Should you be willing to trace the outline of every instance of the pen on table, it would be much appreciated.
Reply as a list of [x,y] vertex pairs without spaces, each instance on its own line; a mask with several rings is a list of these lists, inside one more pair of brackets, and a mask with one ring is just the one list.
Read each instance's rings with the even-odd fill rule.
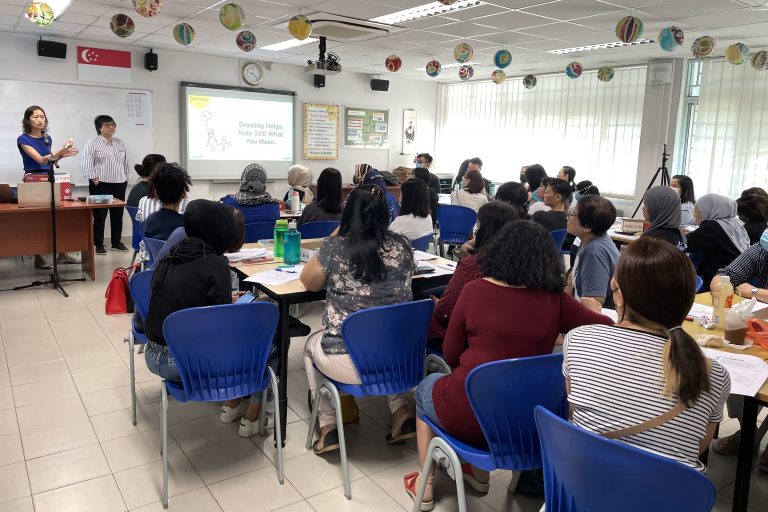
[[292,273],[297,273],[297,271],[293,269],[285,268],[276,268],[275,270],[279,272]]

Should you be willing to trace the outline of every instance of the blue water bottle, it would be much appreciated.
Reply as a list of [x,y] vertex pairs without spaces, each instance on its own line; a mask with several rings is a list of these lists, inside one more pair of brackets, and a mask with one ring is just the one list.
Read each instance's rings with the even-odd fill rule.
[[300,261],[300,248],[301,234],[296,230],[297,225],[296,221],[290,221],[288,230],[284,236],[284,262],[289,265],[297,265]]

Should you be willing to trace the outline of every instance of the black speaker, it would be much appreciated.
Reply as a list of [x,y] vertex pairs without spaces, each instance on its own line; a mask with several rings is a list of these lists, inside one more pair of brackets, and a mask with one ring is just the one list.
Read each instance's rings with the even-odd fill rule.
[[389,81],[380,79],[372,79],[370,82],[370,86],[372,90],[377,91],[388,91],[389,85]]
[[66,59],[67,50],[67,46],[65,43],[43,40],[37,40],[37,52],[38,56],[49,57],[53,58]]
[[144,55],[144,61],[145,69],[149,71],[154,71],[158,69],[158,55],[153,53],[153,49]]
[[314,86],[318,88],[322,88],[325,87],[325,75],[321,75],[315,74],[314,77]]

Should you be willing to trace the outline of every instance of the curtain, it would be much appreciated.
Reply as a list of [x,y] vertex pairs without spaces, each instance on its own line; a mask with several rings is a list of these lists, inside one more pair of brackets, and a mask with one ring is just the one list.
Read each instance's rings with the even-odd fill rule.
[[435,165],[438,172],[456,173],[463,160],[477,156],[483,160],[483,177],[497,182],[518,181],[520,167],[538,162],[544,166],[549,176],[555,176],[562,165],[568,165],[576,169],[576,181],[590,180],[604,193],[622,196],[634,195],[647,68],[643,66],[615,70],[613,81],[607,83],[599,82],[594,71],[585,73],[578,79],[571,79],[563,74],[540,76],[535,88],[528,90],[523,87],[522,78],[509,79],[498,85],[491,82],[474,82],[443,85],[438,127]]

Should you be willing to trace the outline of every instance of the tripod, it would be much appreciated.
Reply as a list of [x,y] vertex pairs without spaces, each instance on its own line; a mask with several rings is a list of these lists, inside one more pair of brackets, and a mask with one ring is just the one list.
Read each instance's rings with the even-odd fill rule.
[[[669,186],[671,182],[669,172],[666,165],[669,155],[667,152],[667,144],[664,144],[663,149],[661,166],[659,167],[649,183],[643,195],[644,198],[646,192],[652,188],[658,176],[661,174],[660,186]],[[640,201],[632,215],[633,219],[641,207],[643,199]]]
[[[52,272],[47,280],[42,281],[38,280],[26,285],[14,287],[13,290],[19,290],[39,286],[44,286],[50,284],[67,298],[69,296],[62,286],[63,282],[85,281],[85,278],[63,279],[59,277],[58,268],[57,234],[56,221],[55,181],[54,169],[59,167],[58,162],[51,153],[49,160],[48,181],[50,185],[51,198],[50,201],[51,226],[52,246],[52,255],[53,259]],[[44,134],[44,141],[46,146],[50,146],[50,139]]]

